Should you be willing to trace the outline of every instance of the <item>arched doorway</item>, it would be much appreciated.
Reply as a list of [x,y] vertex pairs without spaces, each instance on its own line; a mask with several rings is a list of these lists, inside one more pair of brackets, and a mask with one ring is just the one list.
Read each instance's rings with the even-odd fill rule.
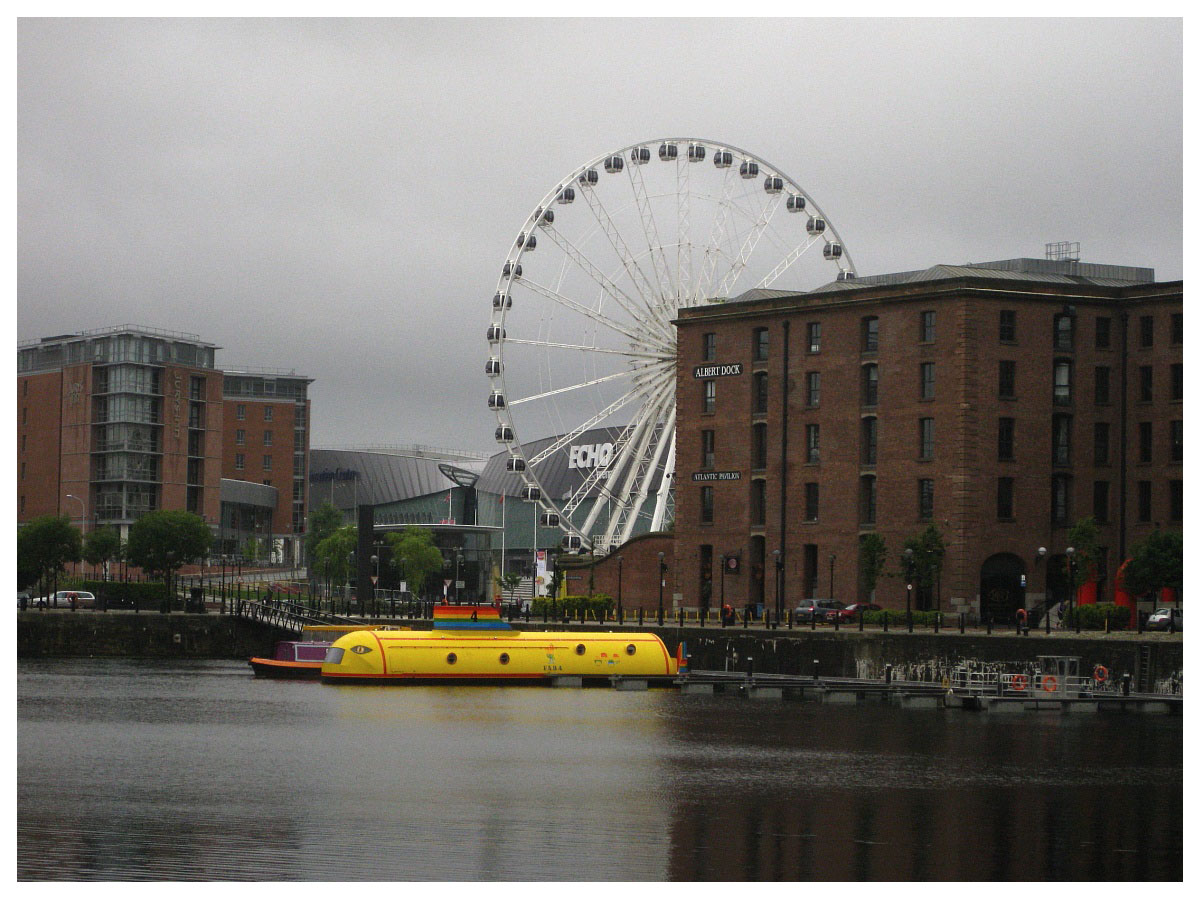
[[1012,553],[997,553],[988,558],[981,567],[980,584],[981,617],[986,621],[990,616],[996,623],[1008,623],[1014,621],[1016,611],[1025,607],[1025,564],[1021,558]]

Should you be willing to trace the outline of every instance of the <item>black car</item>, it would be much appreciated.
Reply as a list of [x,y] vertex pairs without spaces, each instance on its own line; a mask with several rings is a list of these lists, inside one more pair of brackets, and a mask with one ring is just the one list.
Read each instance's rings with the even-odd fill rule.
[[828,599],[807,599],[802,601],[795,611],[796,620],[804,623],[831,621],[830,614],[836,614],[845,607],[840,601]]

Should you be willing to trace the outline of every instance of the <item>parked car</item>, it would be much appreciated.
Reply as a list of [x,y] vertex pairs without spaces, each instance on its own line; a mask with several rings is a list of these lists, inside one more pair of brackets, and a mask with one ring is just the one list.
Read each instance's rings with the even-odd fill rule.
[[883,609],[880,605],[872,603],[857,602],[850,604],[839,610],[834,610],[827,612],[826,617],[827,621],[832,621],[836,618],[843,622],[854,620],[861,612],[876,611]]
[[1174,626],[1176,631],[1182,631],[1182,609],[1164,608],[1159,608],[1149,615],[1145,624],[1145,630],[1169,630],[1172,613],[1174,616]]
[[77,608],[86,609],[96,608],[96,598],[91,592],[79,590],[74,591],[68,590],[61,590],[47,597],[40,597],[30,602],[30,606],[67,608],[71,608],[71,595],[75,595]]
[[836,614],[845,608],[840,601],[825,599],[805,599],[795,610],[796,620],[805,623],[830,621],[827,616],[832,612]]

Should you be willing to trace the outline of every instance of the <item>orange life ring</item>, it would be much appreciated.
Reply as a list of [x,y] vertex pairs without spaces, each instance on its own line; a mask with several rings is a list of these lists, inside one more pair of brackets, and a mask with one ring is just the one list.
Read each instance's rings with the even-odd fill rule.
[[1020,674],[1012,676],[1012,686],[1015,691],[1024,691],[1027,684],[1027,676]]
[[1055,676],[1050,675],[1043,677],[1042,685],[1043,689],[1048,692],[1055,692],[1057,689],[1057,680]]
[[1108,671],[1105,666],[1097,664],[1094,669],[1093,676],[1095,681],[1101,683],[1105,682],[1108,677]]
[[1019,622],[1023,624],[1027,619],[1027,613],[1025,609],[1021,608],[1016,611],[1016,616]]

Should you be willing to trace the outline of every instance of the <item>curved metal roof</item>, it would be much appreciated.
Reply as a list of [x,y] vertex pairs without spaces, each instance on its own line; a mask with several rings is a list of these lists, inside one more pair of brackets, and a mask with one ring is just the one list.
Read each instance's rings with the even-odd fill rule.
[[[444,474],[440,467],[447,460],[407,454],[351,450],[315,449],[311,450],[309,482],[315,484],[326,482],[355,483],[357,502],[364,504],[381,505],[423,496],[453,488],[457,485]],[[459,458],[448,460],[457,468],[471,469],[477,467]],[[321,489],[311,491],[314,496],[320,496]]]
[[[592,468],[571,467],[571,447],[615,442],[622,431],[622,427],[604,427],[586,430],[570,443],[566,444],[538,466],[538,480],[550,498],[557,502],[578,488]],[[506,465],[510,453],[505,449],[490,458],[482,471],[477,488],[490,493],[518,496],[525,482],[519,474],[507,472]],[[539,439],[521,447],[528,459],[559,440],[559,435]],[[663,468],[661,462],[649,481],[648,491],[652,495],[658,490]],[[602,490],[597,485],[588,496],[597,496]]]

